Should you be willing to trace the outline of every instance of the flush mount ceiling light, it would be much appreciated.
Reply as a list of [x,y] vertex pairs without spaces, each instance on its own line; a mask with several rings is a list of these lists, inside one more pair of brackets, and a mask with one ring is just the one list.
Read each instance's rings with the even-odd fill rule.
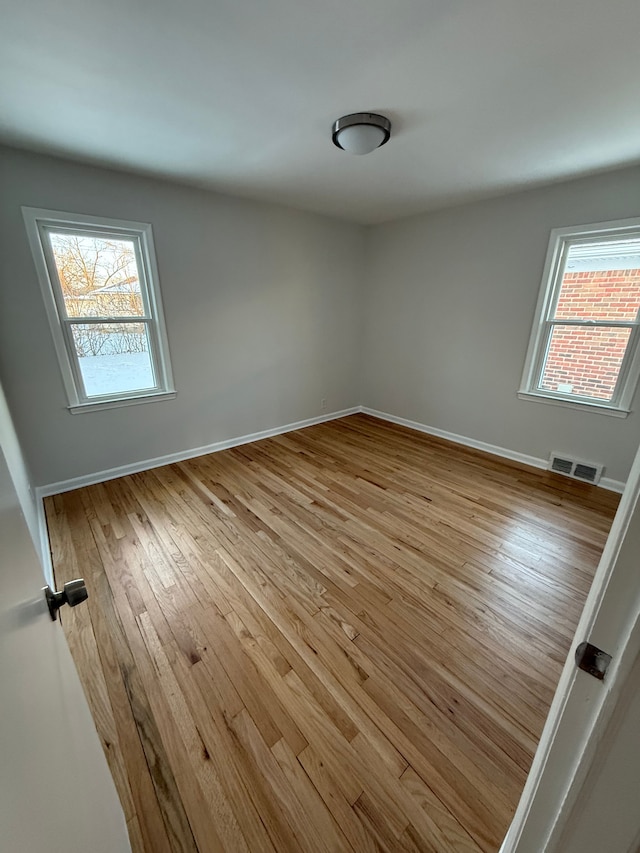
[[360,155],[369,153],[385,144],[390,139],[391,123],[387,118],[381,115],[366,112],[352,114],[341,117],[334,124],[332,130],[332,141],[337,147],[354,154]]

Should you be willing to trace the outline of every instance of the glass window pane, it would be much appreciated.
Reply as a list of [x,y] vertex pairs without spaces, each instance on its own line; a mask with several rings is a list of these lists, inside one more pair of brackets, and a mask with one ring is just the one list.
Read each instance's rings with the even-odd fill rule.
[[66,312],[69,317],[145,316],[135,253],[135,244],[133,240],[97,235],[91,236],[61,232],[48,232],[61,287]]
[[568,252],[559,296],[554,316],[555,319],[585,319],[621,321],[632,321],[636,319],[640,305],[640,238],[615,241],[572,245]]
[[608,401],[612,399],[621,366],[631,334],[630,328],[592,328],[580,326],[556,325],[553,329],[547,352],[539,389],[558,392],[568,396],[579,396]]
[[71,329],[86,393],[90,397],[153,389],[156,385],[153,372],[146,324],[142,323],[101,324],[73,324]]

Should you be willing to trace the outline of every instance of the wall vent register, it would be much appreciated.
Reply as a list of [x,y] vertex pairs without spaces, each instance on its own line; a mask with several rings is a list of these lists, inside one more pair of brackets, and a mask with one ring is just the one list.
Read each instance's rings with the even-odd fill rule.
[[551,455],[548,466],[548,470],[588,483],[597,484],[601,478],[603,466],[555,453]]

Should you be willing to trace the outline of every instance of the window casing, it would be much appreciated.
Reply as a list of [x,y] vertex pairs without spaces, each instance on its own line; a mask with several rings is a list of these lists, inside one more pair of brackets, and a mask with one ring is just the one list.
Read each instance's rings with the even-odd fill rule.
[[627,416],[640,374],[640,218],[552,230],[534,322],[518,397],[621,417]]
[[175,396],[151,228],[149,224],[79,215],[24,207],[23,213],[70,409],[74,413],[147,402]]

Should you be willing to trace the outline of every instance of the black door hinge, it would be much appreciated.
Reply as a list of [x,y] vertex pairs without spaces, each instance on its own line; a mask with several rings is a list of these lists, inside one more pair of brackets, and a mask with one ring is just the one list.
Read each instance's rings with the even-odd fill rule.
[[612,659],[610,655],[587,642],[581,642],[576,649],[575,656],[576,665],[582,670],[590,674],[599,680],[603,680],[609,665]]

